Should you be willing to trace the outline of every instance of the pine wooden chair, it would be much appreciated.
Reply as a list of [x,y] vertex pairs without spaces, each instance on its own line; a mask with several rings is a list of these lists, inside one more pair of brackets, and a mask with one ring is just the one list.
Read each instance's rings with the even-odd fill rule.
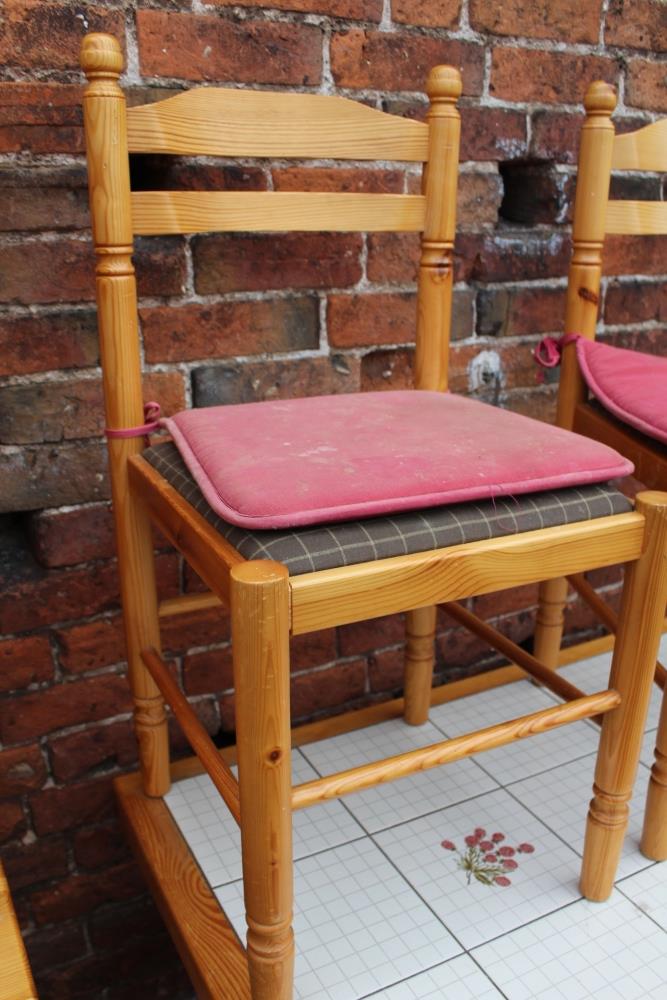
[[[600,296],[604,240],[607,234],[643,236],[667,235],[667,203],[659,201],[613,200],[610,196],[611,171],[667,171],[667,118],[617,137],[611,116],[617,104],[613,86],[598,80],[590,85],[585,98],[586,122],[582,127],[573,226],[573,254],[569,270],[564,337],[560,345],[551,344],[551,361],[556,362],[562,350],[562,367],[558,401],[557,424],[610,445],[633,461],[636,477],[650,489],[667,490],[667,360],[595,342]],[[537,638],[535,656],[556,668],[563,624],[563,611],[569,582],[613,635],[617,627],[617,616],[580,573],[564,579],[548,581],[540,586],[541,608],[546,624]],[[667,697],[666,693],[658,733],[641,845],[643,853],[656,860],[667,860]],[[655,681],[664,691],[667,672],[659,661],[655,669]]]
[[[546,528],[520,522],[521,498],[495,504],[516,520],[498,537],[427,545],[426,550],[387,556],[377,551],[350,565],[304,568],[242,554],[238,531],[230,533],[188,481],[185,496],[154,463],[172,443],[144,449],[135,279],[131,260],[133,235],[245,229],[401,230],[422,232],[415,384],[421,390],[445,390],[452,289],[452,254],[459,141],[459,73],[450,67],[436,67],[429,76],[430,113],[426,124],[396,118],[340,98],[201,88],[153,105],[127,110],[118,81],[123,62],[117,41],[95,33],[84,38],[81,63],[89,80],[84,103],[112,490],[129,665],[140,757],[140,775],[120,778],[116,789],[130,839],[200,997],[289,1000],[293,969],[291,812],[572,722],[604,714],[594,796],[589,810],[581,886],[588,899],[609,896],[625,830],[667,586],[659,571],[667,546],[667,495],[648,492],[613,514],[617,494],[603,486],[589,488],[604,499],[605,517],[580,509],[574,521]],[[563,696],[567,703],[463,736],[291,787],[290,747],[387,718],[396,708],[382,705],[290,732],[288,636],[397,612],[408,613],[404,713],[409,723],[425,722],[431,701],[435,607],[440,605],[485,636],[526,670]],[[609,689],[586,696],[456,604],[467,597],[620,562],[629,564]],[[380,195],[130,191],[128,152],[416,161],[426,163],[422,195]],[[248,947],[243,950],[161,799],[173,778],[192,772],[193,763],[169,766],[165,698],[241,830]],[[238,781],[195,716],[160,657],[159,617],[203,606],[230,606],[236,700]],[[150,521],[170,539],[211,589],[211,595],[185,596],[157,605]],[[483,409],[493,448],[498,444],[497,422],[513,416],[466,399],[461,405]],[[457,398],[436,393],[406,396],[456,405]],[[530,421],[531,433],[564,433]],[[263,404],[245,404],[248,420]],[[401,427],[396,424],[387,435],[387,448]]]
[[36,1000],[37,994],[5,874],[0,864],[0,957],[0,1000]]

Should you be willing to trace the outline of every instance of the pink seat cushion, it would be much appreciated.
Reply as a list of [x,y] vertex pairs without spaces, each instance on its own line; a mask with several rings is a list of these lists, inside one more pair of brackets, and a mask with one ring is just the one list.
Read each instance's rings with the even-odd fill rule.
[[589,388],[602,405],[621,420],[657,440],[667,443],[667,358],[648,355],[581,338],[577,339],[577,354],[580,366]]
[[599,482],[631,473],[634,466],[609,447],[540,422],[460,396],[427,391],[391,391],[212,407],[184,411],[164,422],[204,495],[215,512],[238,527],[278,528],[352,519],[457,502]]

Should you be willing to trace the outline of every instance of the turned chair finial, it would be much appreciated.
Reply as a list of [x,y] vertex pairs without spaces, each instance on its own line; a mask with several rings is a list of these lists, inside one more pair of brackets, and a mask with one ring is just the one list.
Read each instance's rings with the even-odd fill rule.
[[123,56],[119,42],[114,36],[104,33],[88,33],[82,40],[80,55],[81,67],[90,81],[108,78],[117,80],[123,70]]
[[610,83],[598,80],[591,83],[588,88],[584,100],[584,104],[588,115],[597,114],[605,116],[610,116],[616,107],[617,97],[615,88]]
[[461,74],[455,67],[447,65],[440,65],[432,68],[428,76],[426,84],[426,91],[431,103],[438,102],[456,103],[462,92],[462,85]]

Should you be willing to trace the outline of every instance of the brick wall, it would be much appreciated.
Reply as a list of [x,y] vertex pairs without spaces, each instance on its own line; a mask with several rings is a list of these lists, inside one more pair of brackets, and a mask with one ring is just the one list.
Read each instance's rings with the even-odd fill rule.
[[[101,0],[93,4],[7,0],[0,15],[0,222],[3,266],[0,275],[0,483],[3,586],[0,607],[0,832],[4,859],[42,994],[46,997],[188,996],[188,987],[118,830],[110,785],[113,775],[134,764],[105,460],[80,105],[79,42],[84,30],[109,30],[121,37],[129,65],[124,80],[133,103],[151,101],[203,80],[345,93],[399,114],[424,116],[423,82],[431,64],[452,61],[462,68],[464,87],[452,388],[542,419],[553,418],[555,384],[539,382],[530,354],[540,334],[561,332],[580,101],[588,82],[599,76],[619,86],[618,126],[635,127],[667,111],[667,5],[659,0],[277,0],[268,6],[248,0]],[[147,393],[170,411],[187,404],[404,386],[409,380],[414,320],[416,242],[411,236],[296,235],[271,239],[233,235],[138,240],[137,255]],[[391,618],[302,638],[294,644],[293,712],[300,720],[395,694],[401,683],[402,622]],[[602,334],[617,343],[665,353],[665,242],[612,240],[607,255]],[[169,184],[252,189],[314,188],[397,192],[415,190],[417,175],[388,166],[310,167],[285,163],[172,163]],[[164,644],[187,693],[210,732],[228,739],[233,722],[227,623],[206,612],[167,625]],[[447,680],[497,663],[478,643],[442,619],[438,631],[438,678]],[[528,640],[533,629],[534,587],[475,602],[517,641]],[[158,540],[161,595],[199,589],[199,582]],[[165,184],[164,163],[146,157],[133,164],[137,186]],[[665,197],[657,177],[633,176],[618,187],[631,197]],[[574,601],[567,616],[570,635],[593,634],[591,615]],[[619,577],[610,571],[596,580],[615,594]],[[186,752],[178,731],[173,731],[174,752]]]

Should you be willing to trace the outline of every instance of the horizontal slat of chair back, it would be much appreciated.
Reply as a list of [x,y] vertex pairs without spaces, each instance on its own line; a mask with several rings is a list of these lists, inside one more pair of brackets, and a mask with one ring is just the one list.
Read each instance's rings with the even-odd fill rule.
[[156,235],[179,234],[213,231],[273,232],[288,231],[335,231],[339,232],[374,231],[419,231],[423,229],[425,213],[425,198],[420,195],[400,195],[316,192],[245,192],[159,191],[155,192],[134,192],[131,196],[133,228],[135,235]]
[[615,136],[612,159],[612,170],[626,170],[667,171],[667,117],[633,132]]
[[198,88],[156,103],[127,109],[129,152],[260,157],[324,158],[362,160],[426,161],[428,154],[428,127],[423,123],[388,114],[347,99],[334,96],[235,90],[222,88]]
[[606,234],[647,235],[667,235],[667,202],[647,201],[618,200],[608,202],[606,215],[605,230]]

